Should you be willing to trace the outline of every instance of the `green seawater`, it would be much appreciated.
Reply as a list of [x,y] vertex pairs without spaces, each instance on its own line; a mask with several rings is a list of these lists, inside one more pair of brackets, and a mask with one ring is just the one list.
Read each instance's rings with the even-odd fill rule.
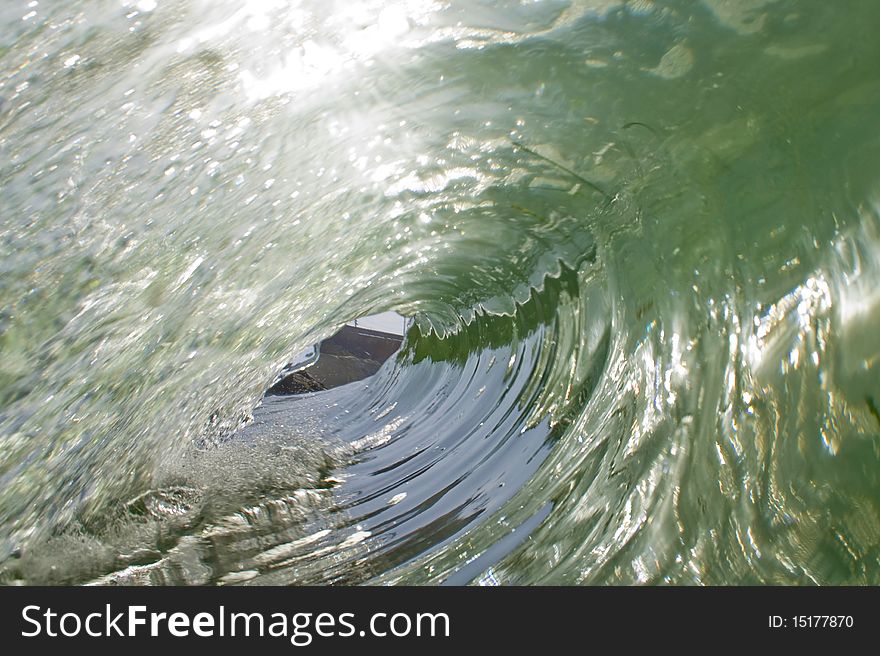
[[[175,584],[879,584],[880,580],[880,41],[880,2],[801,0],[407,0],[334,2],[254,0],[94,0],[3,3],[0,20],[0,582]],[[327,391],[288,397],[262,396],[285,365],[353,319],[389,310],[412,319],[403,347],[374,377]]]

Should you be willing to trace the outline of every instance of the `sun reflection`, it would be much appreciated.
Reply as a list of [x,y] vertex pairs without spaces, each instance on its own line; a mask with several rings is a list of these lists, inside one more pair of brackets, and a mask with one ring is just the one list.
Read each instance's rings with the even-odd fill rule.
[[[240,26],[255,34],[279,23],[289,28],[281,44],[266,44],[280,64],[266,68],[268,57],[264,57],[250,65],[243,64],[239,76],[247,99],[257,101],[274,96],[295,93],[330,83],[341,74],[358,66],[371,66],[375,58],[401,47],[415,47],[421,44],[417,39],[406,39],[413,27],[423,22],[441,6],[429,0],[405,0],[393,3],[370,1],[346,3],[345,11],[324,16],[299,6],[292,7],[269,0],[249,0],[233,16],[213,27],[206,28],[194,38],[199,42],[228,34]],[[181,47],[190,47],[192,43],[188,42]]]

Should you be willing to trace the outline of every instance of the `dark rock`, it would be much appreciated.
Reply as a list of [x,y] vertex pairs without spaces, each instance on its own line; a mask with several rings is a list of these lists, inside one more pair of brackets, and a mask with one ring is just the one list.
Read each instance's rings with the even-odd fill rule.
[[384,362],[401,348],[402,336],[347,325],[334,335],[321,343],[319,358],[314,364],[284,377],[267,390],[266,395],[289,395],[321,391],[364,379],[376,373]]
[[283,378],[268,389],[265,395],[283,395],[300,394],[321,391],[328,389],[323,384],[313,378],[308,371],[297,371]]

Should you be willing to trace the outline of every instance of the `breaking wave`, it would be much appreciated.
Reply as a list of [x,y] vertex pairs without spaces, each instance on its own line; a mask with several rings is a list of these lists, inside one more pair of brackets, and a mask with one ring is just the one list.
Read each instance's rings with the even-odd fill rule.
[[[878,583],[880,531],[880,185],[879,9],[869,2],[842,10],[827,2],[546,1],[533,4],[419,0],[392,2],[162,2],[125,0],[0,12],[0,148],[2,275],[0,286],[0,580],[9,583],[290,583],[601,584]],[[328,391],[284,397],[262,395],[289,361],[356,317],[392,310],[413,319],[401,351],[370,378]]]

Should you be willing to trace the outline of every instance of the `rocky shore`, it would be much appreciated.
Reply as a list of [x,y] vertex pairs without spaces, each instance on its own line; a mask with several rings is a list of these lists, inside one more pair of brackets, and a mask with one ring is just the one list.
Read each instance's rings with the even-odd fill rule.
[[322,391],[367,378],[376,373],[383,363],[399,349],[403,336],[347,325],[334,335],[321,343],[319,359],[313,364],[284,377],[267,390],[267,395],[288,395],[309,393]]

